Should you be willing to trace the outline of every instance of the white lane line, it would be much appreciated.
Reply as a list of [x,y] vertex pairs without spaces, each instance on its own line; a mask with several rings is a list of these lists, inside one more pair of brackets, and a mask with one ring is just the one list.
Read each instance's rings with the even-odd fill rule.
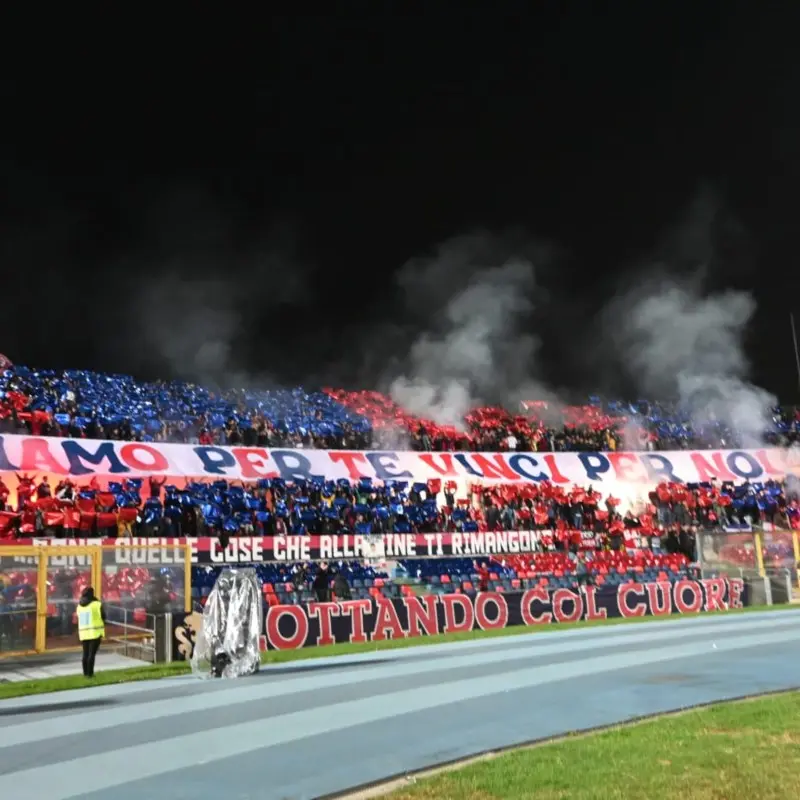
[[721,639],[713,651],[706,642],[677,646],[669,649],[617,654],[568,663],[526,669],[432,686],[415,688],[382,696],[379,702],[373,697],[325,706],[225,728],[189,734],[171,739],[115,750],[11,773],[0,777],[0,795],[18,800],[68,800],[148,778],[296,741],[353,727],[410,713],[427,711],[440,706],[465,701],[473,703],[478,698],[606,672],[679,659],[713,655],[787,642],[785,632]]
[[[490,637],[457,642],[448,642],[391,650],[377,649],[352,655],[320,657],[296,663],[269,665],[262,668],[266,674],[272,669],[279,671],[290,665],[299,671],[310,670],[331,664],[344,668],[349,664],[381,660],[397,662],[417,658],[424,655],[426,659],[456,657],[465,651],[496,650],[506,647],[522,650],[534,643],[541,645],[581,639],[585,647],[612,646],[627,638],[642,640],[651,631],[664,632],[663,637],[668,638],[680,631],[691,634],[699,634],[712,627],[728,626],[732,632],[761,626],[772,627],[796,623],[800,611],[783,610],[774,612],[733,613],[712,612],[700,617],[681,618],[676,615],[668,620],[573,629],[567,624],[540,629],[535,632],[507,637]],[[99,700],[111,698],[118,699],[127,695],[160,692],[177,686],[192,685],[201,693],[205,686],[192,676],[185,675],[173,678],[90,687],[63,692],[0,700],[0,709],[37,708],[42,705],[56,705],[60,702],[78,702],[85,699]],[[209,687],[208,695],[216,694],[216,690]]]
[[[400,663],[387,663],[350,672],[320,673],[314,672],[271,683],[266,677],[233,684],[232,688],[168,699],[144,700],[140,703],[100,709],[90,706],[87,711],[0,727],[0,749],[59,737],[95,732],[121,725],[128,725],[197,712],[206,712],[239,704],[251,703],[303,692],[317,692],[355,684],[365,684],[378,680],[393,679],[488,665],[497,665],[526,658],[536,660],[546,657],[596,651],[599,646],[623,646],[627,644],[648,644],[667,643],[686,637],[686,631],[671,629],[654,631],[630,633],[601,640],[581,640],[553,643],[540,639],[530,640],[529,646],[443,658]],[[729,626],[705,626],[703,633],[709,637],[719,634],[729,635]],[[763,631],[766,625],[762,622],[747,627]]]

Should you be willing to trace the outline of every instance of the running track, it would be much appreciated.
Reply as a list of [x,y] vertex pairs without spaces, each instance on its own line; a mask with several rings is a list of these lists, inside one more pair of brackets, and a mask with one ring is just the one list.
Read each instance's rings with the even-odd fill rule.
[[44,696],[0,701],[0,797],[18,800],[109,800],[207,800],[316,798],[487,750],[703,703],[800,686],[800,610],[700,618],[591,629],[564,629],[524,636],[441,645],[268,667],[257,676],[236,681],[202,681],[189,676],[157,682],[91,688]]

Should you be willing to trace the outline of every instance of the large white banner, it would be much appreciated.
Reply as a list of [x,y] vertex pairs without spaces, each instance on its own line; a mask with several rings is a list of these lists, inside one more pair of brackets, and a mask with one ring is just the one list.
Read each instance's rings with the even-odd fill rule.
[[749,481],[759,482],[800,473],[800,450],[773,449],[645,452],[485,453],[422,453],[402,451],[339,451],[275,449],[101,441],[9,435],[0,437],[0,473],[47,473],[54,477],[67,476],[78,479],[95,475],[116,478],[157,475],[205,479],[250,480],[277,478],[288,480],[335,479],[422,482],[435,479],[465,483],[550,482],[563,485],[575,484],[611,488],[622,483],[650,487],[660,482]]

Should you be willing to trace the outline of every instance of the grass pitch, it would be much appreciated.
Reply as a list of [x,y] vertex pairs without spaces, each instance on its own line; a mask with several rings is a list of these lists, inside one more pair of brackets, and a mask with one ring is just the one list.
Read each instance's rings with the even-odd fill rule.
[[364,793],[364,797],[380,795],[388,800],[607,800],[791,800],[800,796],[800,693],[792,693],[718,705],[657,718],[593,734],[572,736],[561,740],[517,750],[491,758],[477,760],[462,768],[447,768],[429,777],[417,776],[395,791]]

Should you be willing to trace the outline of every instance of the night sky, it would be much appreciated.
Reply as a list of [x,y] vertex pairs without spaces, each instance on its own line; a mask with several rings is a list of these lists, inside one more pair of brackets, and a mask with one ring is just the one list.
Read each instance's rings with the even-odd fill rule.
[[683,232],[675,270],[706,264],[709,291],[732,287],[753,291],[758,307],[747,344],[755,381],[791,403],[798,399],[789,321],[797,285],[795,248],[800,162],[797,96],[800,74],[796,43],[800,5],[792,2],[582,3],[468,5],[466,11],[435,4],[345,4],[348,14],[186,22],[180,31],[159,24],[143,38],[122,26],[90,44],[70,38],[3,77],[1,240],[4,303],[0,323],[0,350],[18,363],[133,373],[143,378],[174,377],[209,330],[230,344],[223,378],[244,374],[281,383],[376,385],[386,360],[408,348],[408,312],[400,308],[393,277],[402,264],[454,237],[486,230],[539,254],[536,332],[541,338],[540,368],[548,381],[579,393],[628,389],[615,376],[612,356],[589,351],[598,314],[621,283],[633,282],[676,227]]

